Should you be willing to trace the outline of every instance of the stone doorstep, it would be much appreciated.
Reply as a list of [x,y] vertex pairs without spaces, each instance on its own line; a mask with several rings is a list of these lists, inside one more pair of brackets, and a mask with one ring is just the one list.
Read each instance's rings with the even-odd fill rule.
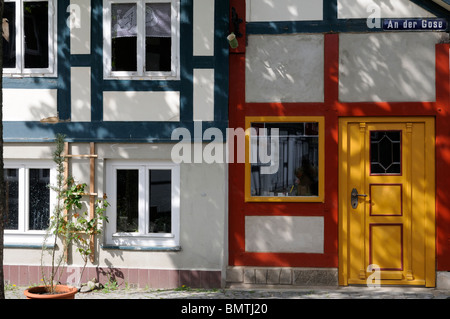
[[[330,268],[276,268],[254,267],[246,267],[238,266],[236,267],[228,267],[226,274],[226,282],[227,286],[263,285],[270,286],[282,286],[286,287],[303,286],[313,286],[338,287],[338,269]],[[443,290],[450,290],[450,272],[446,271],[436,271],[436,288]]]
[[305,286],[338,286],[338,270],[331,268],[275,268],[253,267],[228,267],[226,280],[228,284],[255,284],[270,285]]

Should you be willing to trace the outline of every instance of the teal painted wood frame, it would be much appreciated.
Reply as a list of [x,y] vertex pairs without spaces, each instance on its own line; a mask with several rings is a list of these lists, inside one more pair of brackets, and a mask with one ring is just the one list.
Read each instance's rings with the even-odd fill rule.
[[[91,54],[70,55],[70,32],[66,24],[69,14],[66,10],[71,0],[58,0],[57,21],[58,56],[58,76],[54,78],[4,78],[4,88],[25,89],[57,89],[57,106],[59,117],[63,122],[55,124],[36,122],[4,121],[4,142],[41,142],[52,141],[58,132],[67,135],[67,141],[76,142],[178,142],[170,140],[172,131],[177,128],[188,128],[194,137],[193,104],[193,69],[214,69],[215,82],[214,91],[214,121],[203,123],[203,130],[212,127],[218,128],[224,132],[228,125],[228,43],[226,39],[228,32],[229,0],[215,0],[215,11],[214,56],[193,56],[193,0],[180,0],[180,80],[103,80],[103,44],[102,17],[103,11],[102,0],[91,0]],[[110,91],[180,91],[180,122],[103,122],[103,92]],[[71,122],[71,93],[70,89],[71,67],[91,67],[91,122]]]

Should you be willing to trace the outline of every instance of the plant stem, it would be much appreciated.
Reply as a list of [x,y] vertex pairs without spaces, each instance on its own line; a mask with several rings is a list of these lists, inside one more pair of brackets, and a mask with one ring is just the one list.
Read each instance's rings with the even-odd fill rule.
[[[56,189],[58,193],[57,198],[57,205],[55,210],[56,216],[56,224],[55,229],[59,230],[60,225],[60,221],[62,209],[62,205],[64,186],[64,158],[63,154],[64,148],[64,136],[58,134],[56,137],[56,149],[54,153],[54,160],[57,165],[57,182]],[[50,292],[53,292],[55,283],[56,273],[61,265],[60,261],[56,267],[55,262],[55,257],[58,234],[59,233],[55,232],[54,241],[54,245],[52,251],[51,273],[50,280]]]

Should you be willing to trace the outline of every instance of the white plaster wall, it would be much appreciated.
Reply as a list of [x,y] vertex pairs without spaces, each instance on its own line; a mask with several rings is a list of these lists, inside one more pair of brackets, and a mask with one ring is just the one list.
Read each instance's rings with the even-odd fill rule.
[[193,114],[194,120],[205,121],[214,121],[214,69],[194,69],[193,104]]
[[[163,252],[112,250],[102,249],[99,245],[104,242],[102,238],[98,244],[96,259],[100,268],[116,267],[162,269],[220,270],[224,269],[227,258],[227,226],[227,200],[226,196],[228,181],[226,164],[186,164],[182,163],[180,167],[181,208],[180,213],[180,243],[182,250],[177,252]],[[96,162],[96,190],[101,198],[104,194],[109,178],[106,173],[106,164],[108,160],[128,160],[171,161],[172,144],[120,144],[96,143],[96,151],[98,158]],[[34,158],[51,159],[53,144],[9,144],[5,145],[5,158]],[[6,248],[5,253],[5,265],[40,265],[40,249],[16,249]],[[71,172],[78,181],[89,183],[89,160],[71,159]],[[89,150],[89,143],[76,143],[71,145],[71,154],[87,154]],[[73,265],[78,266],[83,264],[82,260],[75,253]],[[222,148],[225,153],[225,147],[222,143],[217,146]]]
[[71,17],[69,20],[70,30],[70,34],[71,54],[90,54],[91,52],[91,0],[70,0],[70,9],[68,9],[71,13]]
[[52,153],[54,150],[54,146],[51,144],[44,144],[38,143],[34,144],[14,143],[5,143],[4,150],[4,159],[52,159]]
[[338,0],[338,18],[341,19],[366,18],[375,13],[380,14],[380,18],[402,18],[425,17],[433,17],[435,16],[411,1],[407,0]]
[[193,0],[193,54],[196,56],[214,56],[214,12],[214,1],[208,0]]
[[[221,270],[226,260],[226,239],[227,199],[226,194],[228,182],[226,164],[212,164],[200,163],[196,164],[180,163],[180,245],[182,250],[178,252],[150,252],[107,250],[101,250],[99,257],[100,263],[104,266],[111,264],[118,267],[150,268],[161,269],[187,269],[210,270]],[[143,159],[157,161],[171,161],[172,144],[97,144],[99,159],[105,163],[111,159],[119,159],[138,160]],[[105,170],[102,175],[105,184],[109,182]],[[222,144],[223,152],[225,152],[225,148]]]
[[246,251],[251,252],[278,252],[301,253],[323,253],[324,237],[324,221],[323,217],[304,217],[282,216],[245,216],[245,243]]
[[104,102],[103,109],[104,113],[103,117],[105,121],[179,121],[180,113],[180,92],[165,91],[159,92],[145,92],[125,91],[123,92],[103,92]]
[[91,121],[91,67],[71,67],[71,121]]
[[246,102],[323,102],[324,98],[324,35],[295,34],[293,35],[251,35],[248,39],[248,46],[246,52]]
[[323,20],[323,0],[247,0],[246,5],[246,19],[248,22],[269,21],[290,21],[313,20]]
[[57,116],[57,90],[49,89],[3,89],[3,121],[39,121],[42,119],[49,117]]
[[339,86],[339,97],[342,102],[374,101],[406,102],[417,101],[435,101],[435,44],[441,39],[441,34],[430,32],[405,32],[402,33],[340,34],[340,43]]

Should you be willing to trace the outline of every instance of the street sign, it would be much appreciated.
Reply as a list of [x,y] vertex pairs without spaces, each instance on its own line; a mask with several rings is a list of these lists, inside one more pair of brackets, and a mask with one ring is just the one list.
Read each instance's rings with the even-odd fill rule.
[[387,31],[446,31],[447,27],[447,22],[445,19],[435,18],[429,19],[383,19],[383,29]]

